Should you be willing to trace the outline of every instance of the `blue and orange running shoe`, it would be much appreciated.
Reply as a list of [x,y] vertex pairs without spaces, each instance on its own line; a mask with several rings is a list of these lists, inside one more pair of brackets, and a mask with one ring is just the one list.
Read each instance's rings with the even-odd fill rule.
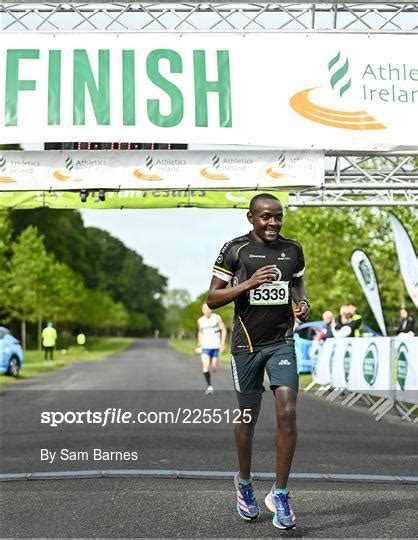
[[235,473],[234,482],[236,488],[237,496],[237,511],[240,516],[244,519],[248,521],[254,520],[260,516],[261,512],[254,494],[252,482],[246,485],[239,483],[239,473]]
[[290,497],[289,493],[274,493],[274,484],[272,488],[265,499],[265,504],[270,511],[274,512],[273,523],[274,526],[280,529],[292,529],[296,527],[296,517],[290,505]]

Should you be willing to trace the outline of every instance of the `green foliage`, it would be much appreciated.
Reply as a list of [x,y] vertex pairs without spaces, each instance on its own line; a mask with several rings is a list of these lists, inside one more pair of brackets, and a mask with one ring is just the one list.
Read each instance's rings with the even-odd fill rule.
[[35,226],[44,238],[46,250],[54,255],[57,260],[65,264],[81,277],[85,286],[89,288],[97,288],[101,257],[101,250],[99,242],[94,235],[89,235],[84,227],[81,216],[78,212],[71,210],[55,210],[43,208],[31,210],[16,210],[11,213],[14,240],[21,232],[31,225]]
[[[9,266],[11,251],[11,240],[12,230],[8,211],[0,211],[0,298],[4,299],[7,291],[7,276],[9,272]],[[3,304],[4,300],[0,309],[0,317],[4,319],[6,313],[5,313]]]
[[[67,326],[80,325],[93,331],[111,331],[119,334],[123,331],[130,331],[140,335],[152,333],[153,328],[163,329],[165,314],[162,298],[165,292],[167,280],[155,269],[144,264],[142,257],[106,232],[95,228],[85,228],[79,212],[67,210],[51,210],[43,208],[29,211],[15,211],[11,213],[11,223],[9,235],[5,234],[5,246],[10,245],[11,240],[17,241],[22,233],[30,228],[38,230],[43,241],[43,250],[49,257],[44,273],[47,286],[39,297],[44,304],[37,309],[37,318],[47,317],[57,322],[68,323]],[[27,256],[22,256],[22,263],[25,267],[34,253],[27,252]],[[0,219],[0,227],[6,231],[7,221]],[[13,308],[12,317],[19,318],[17,310]],[[0,262],[4,251],[0,242]],[[28,313],[32,313],[32,307],[28,307]],[[29,320],[34,320],[31,314]]]
[[[350,264],[351,253],[356,249],[363,249],[369,256],[374,266],[380,288],[383,310],[387,319],[397,321],[399,305],[406,301],[408,297],[401,278],[393,236],[390,226],[388,210],[374,208],[305,208],[287,212],[284,219],[283,236],[299,241],[303,246],[306,262],[305,286],[312,305],[312,320],[319,319],[323,311],[329,309],[337,314],[341,304],[351,300],[357,302],[359,312],[363,314],[366,322],[377,329],[377,325]],[[413,215],[413,209],[399,208],[395,213],[403,222],[415,246],[418,239],[418,227]]]
[[165,332],[169,335],[177,335],[186,331],[182,321],[185,307],[192,301],[189,292],[184,289],[169,289],[163,298],[163,303],[166,309],[165,316]]
[[[165,310],[162,302],[162,298],[168,280],[155,269],[144,264],[142,257],[125,247],[123,243],[106,232],[95,228],[88,228],[89,237],[94,237],[100,246],[101,251],[100,258],[100,269],[97,276],[98,288],[107,293],[115,300],[123,303],[130,313],[145,313],[153,328],[161,328],[164,323]],[[141,323],[141,328],[148,327],[148,322],[145,326]]]
[[39,313],[44,310],[50,298],[50,292],[48,288],[50,264],[54,262],[51,256],[47,254],[43,242],[43,238],[38,233],[36,227],[30,226],[19,236],[13,245],[8,278],[7,306],[11,314],[19,319],[36,321]]

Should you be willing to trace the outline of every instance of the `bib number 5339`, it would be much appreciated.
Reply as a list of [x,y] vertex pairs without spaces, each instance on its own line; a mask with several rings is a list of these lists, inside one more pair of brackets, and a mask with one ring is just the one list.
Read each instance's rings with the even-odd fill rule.
[[250,291],[250,305],[282,305],[288,303],[289,293],[289,289],[288,282],[280,281],[272,283],[267,283],[262,285],[257,288]]

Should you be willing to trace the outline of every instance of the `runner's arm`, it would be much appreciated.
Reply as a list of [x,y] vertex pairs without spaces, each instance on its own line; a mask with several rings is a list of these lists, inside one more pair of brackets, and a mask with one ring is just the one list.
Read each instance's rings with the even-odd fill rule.
[[258,270],[247,280],[233,287],[226,288],[229,283],[213,275],[209,288],[207,303],[210,309],[221,307],[231,302],[237,298],[242,294],[267,282],[271,282],[275,280],[277,276],[276,265],[267,265]]
[[306,298],[306,293],[302,276],[293,279],[292,286],[292,299],[297,305],[295,312],[296,317],[302,322],[306,322],[309,318],[310,314],[310,306]]
[[219,319],[218,324],[221,331],[221,351],[222,353],[225,348],[225,346],[227,334],[227,330],[225,325],[221,317],[219,315]]

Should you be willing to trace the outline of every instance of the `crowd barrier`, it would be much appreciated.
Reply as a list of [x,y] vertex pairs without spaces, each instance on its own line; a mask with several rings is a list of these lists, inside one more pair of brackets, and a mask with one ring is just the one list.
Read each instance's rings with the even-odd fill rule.
[[403,337],[337,338],[327,339],[323,344],[315,343],[311,351],[312,361],[312,382],[305,390],[316,389],[316,394],[321,395],[332,401],[342,395],[342,405],[353,406],[360,398],[370,406],[369,411],[374,414],[377,421],[395,407],[404,420],[411,420],[411,415],[418,407],[418,337]]

